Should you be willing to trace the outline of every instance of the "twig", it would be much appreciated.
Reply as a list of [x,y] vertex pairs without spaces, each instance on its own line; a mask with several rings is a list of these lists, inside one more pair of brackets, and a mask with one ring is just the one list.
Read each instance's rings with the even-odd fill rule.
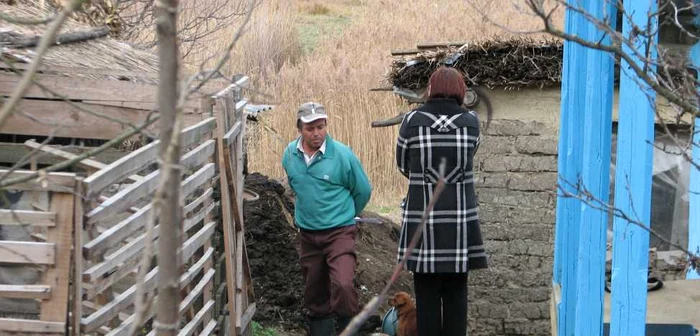
[[213,70],[208,72],[204,78],[199,84],[192,88],[187,91],[187,95],[200,89],[214,76],[214,74],[219,72],[230,58],[234,47],[242,35],[246,26],[252,16],[252,12],[255,4],[255,0],[249,0],[247,8],[246,16],[243,23],[238,29],[234,35],[233,38],[227,47],[225,51],[224,57],[219,60]]
[[5,13],[0,13],[0,20],[5,21],[9,23],[20,25],[39,25],[46,24],[54,20],[55,16],[50,17],[42,19],[29,19],[14,17],[9,15]]
[[153,119],[148,119],[140,126],[132,129],[96,148],[79,155],[72,159],[63,161],[27,175],[15,178],[14,179],[0,180],[0,188],[5,188],[12,185],[29,181],[43,174],[60,170],[67,168],[82,160],[98,154],[132,136],[138,133],[152,124],[159,119],[159,116],[154,116]]
[[[136,126],[127,121],[124,121],[104,114],[89,110],[78,104],[72,101],[67,97],[60,94],[54,91],[33,78],[33,84],[38,86],[42,90],[50,94],[76,109],[80,112],[84,113],[116,123],[134,128]],[[0,61],[1,61],[9,66],[11,71],[19,76],[22,76],[22,71],[13,65],[12,62],[0,54]]]
[[[108,35],[110,31],[108,27],[104,26],[102,27],[92,28],[80,31],[70,32],[56,35],[56,40],[51,44],[58,45],[65,44],[89,40],[103,37]],[[28,36],[19,34],[9,34],[8,32],[6,38],[2,38],[9,46],[23,48],[34,47],[40,42],[41,36],[36,35],[32,36]]]
[[[696,270],[700,275],[700,256],[677,244],[671,242],[641,221],[633,218],[622,210],[613,206],[608,203],[601,200],[594,195],[583,186],[581,181],[575,184],[565,180],[560,175],[560,179],[566,184],[575,189],[580,194],[575,194],[566,190],[562,185],[558,185],[558,189],[562,192],[561,196],[579,200],[594,209],[607,212],[612,212],[613,215],[641,228],[659,239],[661,242],[666,243],[675,248],[688,255],[689,263],[689,267]],[[627,188],[628,192],[631,192],[628,186]]]
[[400,263],[395,266],[393,273],[388,282],[379,295],[371,299],[369,303],[365,306],[359,314],[354,317],[340,336],[350,336],[357,332],[365,321],[375,312],[380,302],[384,301],[389,290],[398,279],[400,272],[404,267],[408,259],[412,254],[414,248],[422,237],[426,221],[437,201],[445,186],[445,182],[444,178],[445,172],[446,160],[443,158],[439,168],[440,174],[438,182],[434,190],[430,201],[422,216],[421,222],[414,233],[412,238]]
[[60,28],[72,12],[76,10],[86,0],[74,0],[61,11],[44,34],[35,53],[34,59],[20,82],[15,88],[9,100],[5,103],[0,111],[0,128],[2,127],[33,81],[33,77],[41,65],[43,57],[54,42],[56,36]]

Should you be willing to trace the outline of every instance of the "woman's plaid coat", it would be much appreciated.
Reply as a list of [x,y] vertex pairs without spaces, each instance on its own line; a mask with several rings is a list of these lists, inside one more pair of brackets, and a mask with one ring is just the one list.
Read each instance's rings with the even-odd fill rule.
[[428,205],[439,177],[439,167],[444,157],[446,165],[445,174],[446,184],[432,212],[428,215],[421,239],[407,260],[406,269],[416,273],[464,273],[471,269],[487,268],[487,261],[482,239],[477,211],[477,203],[474,186],[473,158],[478,148],[480,136],[478,119],[475,113],[462,108],[455,99],[430,99],[423,105],[409,113],[404,118],[400,128],[396,151],[396,159],[399,170],[409,179],[408,193],[403,206],[402,227],[398,251],[399,261],[403,258],[413,234],[420,225],[424,210]]

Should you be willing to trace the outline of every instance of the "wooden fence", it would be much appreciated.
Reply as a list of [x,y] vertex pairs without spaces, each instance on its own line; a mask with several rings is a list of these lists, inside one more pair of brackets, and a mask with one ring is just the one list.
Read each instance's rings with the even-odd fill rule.
[[[42,321],[34,323],[29,331],[67,332],[77,335],[127,335],[140,315],[149,321],[154,317],[157,298],[156,288],[159,280],[156,243],[159,227],[155,220],[151,199],[158,186],[160,172],[157,165],[159,141],[154,141],[109,164],[84,159],[79,164],[89,172],[87,177],[76,182],[75,176],[59,175],[63,186],[69,180],[79,198],[65,199],[44,213],[32,213],[3,211],[0,216],[1,221],[24,219],[47,226],[51,214],[65,222],[50,227],[63,235],[49,232],[46,239],[56,239],[31,248],[25,243],[16,247],[33,254],[47,252],[31,262],[55,264],[62,274],[58,283],[26,288],[0,287],[0,295],[16,295],[48,297],[41,289],[51,288],[50,303],[64,307],[64,311],[55,311],[45,316],[42,304]],[[181,317],[180,335],[210,335],[218,331],[224,335],[242,335],[250,332],[248,327],[255,311],[254,299],[244,240],[243,208],[243,137],[245,133],[244,99],[240,98],[240,87],[246,83],[246,78],[213,96],[202,100],[205,119],[181,131],[180,140],[183,154],[180,163],[182,176],[181,201],[183,214],[181,255],[182,271],[179,281],[182,294],[179,310]],[[62,158],[70,158],[72,154],[29,141],[25,145]],[[137,311],[136,302],[141,287],[153,298],[142,313]],[[136,279],[144,255],[148,256],[147,273],[141,285]],[[17,330],[18,320],[0,320],[0,330]],[[13,258],[11,251],[0,244],[0,261]],[[49,244],[68,244],[53,255]],[[68,297],[68,281],[72,277],[72,296]],[[71,245],[78,247],[71,263]],[[62,215],[70,209],[70,217]]]
[[[31,202],[23,209],[0,209],[0,226],[21,226],[34,237],[33,241],[0,240],[0,264],[18,267],[38,269],[40,274],[38,283],[30,283],[0,284],[0,298],[23,300],[39,300],[38,319],[0,318],[0,334],[18,333],[23,334],[64,334],[67,326],[66,316],[68,312],[69,286],[74,223],[80,212],[80,205],[75,196],[80,187],[77,183],[74,174],[52,173],[37,181],[15,185],[11,188],[30,194],[44,193],[46,202]],[[0,175],[10,179],[29,174],[26,172],[10,172],[6,170],[0,170]]]

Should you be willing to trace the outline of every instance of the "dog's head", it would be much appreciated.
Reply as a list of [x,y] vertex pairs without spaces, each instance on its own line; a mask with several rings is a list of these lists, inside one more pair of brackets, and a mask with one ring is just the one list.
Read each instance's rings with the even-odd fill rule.
[[404,292],[397,292],[393,297],[389,299],[388,304],[393,307],[394,307],[400,312],[406,311],[412,309],[415,307],[411,297],[408,293]]

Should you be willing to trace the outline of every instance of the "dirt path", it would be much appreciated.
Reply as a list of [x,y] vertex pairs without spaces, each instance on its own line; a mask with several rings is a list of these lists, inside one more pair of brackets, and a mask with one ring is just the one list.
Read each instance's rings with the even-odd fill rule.
[[[258,310],[254,320],[264,326],[278,329],[281,335],[304,335],[305,313],[302,302],[303,294],[303,281],[297,257],[297,232],[293,226],[293,203],[285,189],[281,184],[255,172],[246,178],[246,187],[261,195],[257,201],[246,203],[244,210],[246,222],[246,239]],[[386,284],[393,270],[395,263],[398,234],[398,226],[387,219],[369,213],[364,216],[383,219],[381,224],[360,224],[358,239],[358,266],[356,284],[363,305],[379,293]],[[397,290],[411,290],[410,276],[404,272],[399,281],[393,288],[392,293]],[[372,320],[372,327],[378,327],[382,316],[389,307],[384,301],[378,313]]]

